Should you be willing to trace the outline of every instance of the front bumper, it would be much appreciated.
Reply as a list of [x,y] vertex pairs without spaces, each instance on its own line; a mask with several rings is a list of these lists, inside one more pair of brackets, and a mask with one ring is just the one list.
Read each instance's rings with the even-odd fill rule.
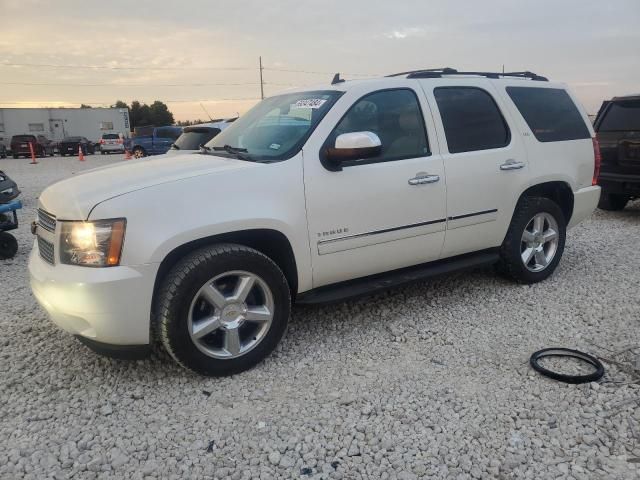
[[88,340],[84,343],[103,344],[110,346],[141,346],[150,344],[150,314],[153,290],[158,264],[152,264],[103,268],[91,268],[57,264],[53,266],[41,259],[36,241],[30,256],[29,263],[30,283],[34,295],[56,325],[68,332]]
[[592,186],[580,189],[574,193],[574,206],[572,215],[567,228],[571,228],[573,227],[591,215],[596,208],[600,198],[601,190],[600,186]]

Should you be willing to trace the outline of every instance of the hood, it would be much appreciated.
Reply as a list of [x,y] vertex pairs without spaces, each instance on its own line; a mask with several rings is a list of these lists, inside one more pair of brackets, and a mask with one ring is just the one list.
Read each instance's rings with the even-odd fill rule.
[[259,168],[263,164],[209,155],[184,154],[129,161],[86,171],[75,175],[50,186],[43,191],[39,198],[40,205],[43,209],[61,219],[70,220],[87,219],[91,210],[98,204],[106,200],[134,191],[166,183],[203,175],[216,174],[246,168]]

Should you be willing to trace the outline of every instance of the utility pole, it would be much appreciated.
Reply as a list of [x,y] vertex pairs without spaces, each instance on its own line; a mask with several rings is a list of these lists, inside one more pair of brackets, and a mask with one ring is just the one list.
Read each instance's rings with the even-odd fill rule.
[[261,99],[264,99],[264,92],[263,83],[264,85],[263,78],[263,69],[261,55],[259,58],[260,83],[261,95]]

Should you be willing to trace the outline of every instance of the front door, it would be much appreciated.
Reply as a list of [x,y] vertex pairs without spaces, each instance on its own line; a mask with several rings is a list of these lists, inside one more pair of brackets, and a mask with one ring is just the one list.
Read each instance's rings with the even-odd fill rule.
[[514,208],[528,178],[528,164],[520,133],[509,128],[509,110],[505,108],[489,81],[485,79],[473,79],[454,87],[450,81],[431,80],[422,82],[427,96],[435,111],[436,127],[443,142],[442,155],[447,177],[447,232],[442,257],[448,257],[498,246],[502,243],[512,217]]
[[[304,178],[314,287],[391,270],[438,259],[443,244],[446,221],[446,190],[442,157],[431,153],[428,139],[435,138],[430,111],[422,93],[408,83],[406,87],[371,92],[351,88],[336,104],[304,147]],[[326,146],[334,146],[336,137],[344,132],[374,132],[381,139],[382,151],[377,157],[343,164],[342,171],[330,171],[322,165],[318,153]]]

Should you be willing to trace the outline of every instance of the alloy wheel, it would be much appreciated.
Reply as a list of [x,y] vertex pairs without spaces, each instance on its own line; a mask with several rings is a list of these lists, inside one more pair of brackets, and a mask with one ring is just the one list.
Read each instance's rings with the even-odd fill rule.
[[521,242],[521,258],[523,263],[528,270],[532,272],[539,272],[545,269],[553,260],[558,249],[559,237],[559,231],[558,224],[553,216],[545,212],[541,212],[536,214],[528,223],[522,235]]
[[273,322],[274,310],[274,301],[272,292],[264,280],[252,273],[244,271],[230,271],[217,276],[206,282],[198,291],[193,299],[189,310],[188,327],[191,339],[198,349],[205,354],[216,359],[227,359],[240,357],[256,347],[264,338]]

